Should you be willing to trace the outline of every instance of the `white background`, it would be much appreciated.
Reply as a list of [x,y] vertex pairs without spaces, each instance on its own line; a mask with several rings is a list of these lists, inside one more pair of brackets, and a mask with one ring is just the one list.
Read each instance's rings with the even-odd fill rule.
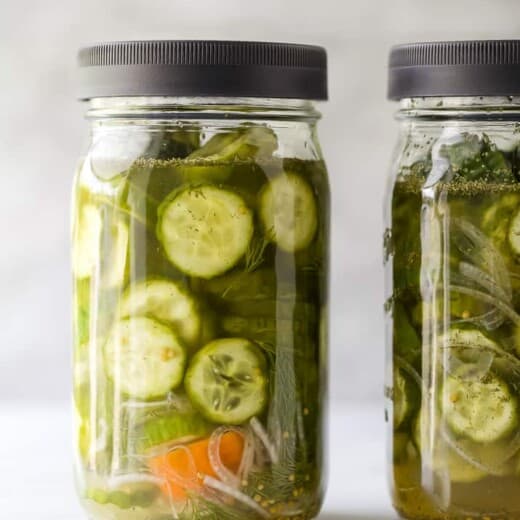
[[[70,364],[69,241],[69,194],[75,161],[81,149],[86,126],[82,119],[82,108],[75,100],[75,57],[78,46],[91,42],[116,39],[203,38],[271,40],[323,44],[329,52],[330,102],[322,105],[321,140],[331,176],[333,202],[331,336],[332,400],[336,403],[378,403],[382,402],[383,345],[382,204],[387,172],[397,128],[392,116],[397,106],[385,100],[387,54],[391,43],[420,40],[520,37],[520,2],[516,0],[379,0],[44,0],[0,0],[0,402],[9,401],[11,406],[67,405],[69,397]],[[4,426],[0,414],[0,444]]]

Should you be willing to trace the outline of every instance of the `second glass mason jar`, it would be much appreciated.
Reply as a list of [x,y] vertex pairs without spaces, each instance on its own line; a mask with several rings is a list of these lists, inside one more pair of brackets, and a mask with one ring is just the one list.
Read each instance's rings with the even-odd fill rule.
[[109,43],[80,51],[81,85],[90,125],[89,143],[76,175],[73,211],[74,334],[74,397],[76,417],[77,474],[78,492],[91,519],[312,519],[318,514],[323,492],[323,431],[326,372],[329,194],[327,175],[316,133],[317,112],[312,101],[326,99],[326,54],[318,47],[264,43],[163,41]]
[[394,504],[399,513],[408,519],[520,519],[520,72],[520,41],[479,41],[414,44],[393,48],[390,61],[390,98],[399,100],[400,135],[392,168],[392,184],[388,199],[384,257],[387,265],[388,366],[387,385],[391,489]]

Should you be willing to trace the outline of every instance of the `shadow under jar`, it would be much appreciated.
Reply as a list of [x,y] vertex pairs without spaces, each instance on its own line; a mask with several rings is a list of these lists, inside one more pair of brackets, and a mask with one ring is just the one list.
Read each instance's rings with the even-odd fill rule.
[[520,96],[520,41],[415,44],[393,48],[390,61],[390,98],[401,100],[398,115],[400,134],[392,169],[393,182],[388,196],[385,258],[387,269],[387,414],[389,431],[390,479],[394,506],[403,517],[411,519],[520,519],[520,280]]
[[318,514],[323,494],[323,430],[326,381],[329,193],[327,175],[316,134],[318,115],[312,100],[326,99],[326,55],[322,48],[287,44],[167,41],[110,43],[81,50],[82,92],[90,125],[89,142],[75,178],[73,214],[74,335],[74,384],[77,490],[90,519],[158,520],[177,519],[312,519]]

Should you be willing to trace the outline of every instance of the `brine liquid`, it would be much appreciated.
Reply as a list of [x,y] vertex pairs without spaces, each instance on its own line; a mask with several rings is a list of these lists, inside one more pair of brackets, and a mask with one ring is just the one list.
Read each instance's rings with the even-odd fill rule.
[[[511,219],[520,208],[520,186],[516,184],[495,184],[477,181],[440,182],[432,188],[423,188],[424,180],[411,175],[399,179],[394,188],[392,203],[392,226],[385,237],[386,255],[390,260],[393,291],[385,306],[391,323],[394,383],[388,384],[389,413],[392,494],[395,508],[404,518],[429,520],[438,519],[520,519],[520,425],[517,417],[508,418],[511,428],[499,438],[487,442],[479,438],[479,431],[490,428],[496,418],[490,411],[480,425],[471,425],[471,431],[455,430],[441,405],[443,388],[454,369],[454,359],[460,364],[468,363],[478,371],[479,382],[495,376],[507,387],[515,407],[520,399],[520,350],[517,339],[520,307],[520,264],[509,243]],[[472,356],[450,347],[447,337],[454,330],[485,339],[482,346],[469,344]],[[396,388],[396,377],[400,378],[401,389]]]
[[[77,222],[84,207],[91,206],[99,212],[88,225],[100,227],[98,236],[90,246],[93,270],[74,279],[76,441],[79,494],[92,518],[165,520],[169,518],[233,519],[276,518],[310,519],[316,516],[322,499],[322,429],[324,404],[327,306],[327,274],[328,190],[323,163],[293,159],[241,160],[218,162],[141,158],[121,174],[101,180],[86,162],[77,182],[75,211]],[[267,384],[267,401],[259,413],[238,424],[214,423],[206,416],[202,417],[181,383],[172,390],[150,399],[130,396],[114,383],[118,371],[129,367],[107,366],[106,344],[126,295],[134,286],[148,280],[171,280],[195,305],[185,315],[201,324],[192,341],[185,343],[187,367],[204,344],[223,338],[246,338],[264,360],[262,372],[253,375]],[[244,257],[225,273],[207,279],[186,275],[169,260],[157,233],[159,206],[177,190],[182,189],[191,175],[202,179],[193,185],[211,185],[238,194],[254,215],[254,235]],[[263,234],[258,219],[258,195],[271,179],[289,170],[299,176],[311,187],[319,217],[312,244],[296,252],[285,252]],[[224,436],[214,433],[223,426],[243,437],[230,448],[230,456],[221,451],[220,474],[208,469],[213,479],[209,488],[201,478],[202,463],[209,455],[199,448],[213,436],[224,446]],[[152,462],[162,455],[171,456],[176,470],[158,477]],[[237,469],[233,449],[241,453]],[[134,372],[141,370],[137,355]],[[90,259],[79,259],[80,268]],[[218,446],[208,453],[218,453]],[[238,499],[228,489],[235,489]]]

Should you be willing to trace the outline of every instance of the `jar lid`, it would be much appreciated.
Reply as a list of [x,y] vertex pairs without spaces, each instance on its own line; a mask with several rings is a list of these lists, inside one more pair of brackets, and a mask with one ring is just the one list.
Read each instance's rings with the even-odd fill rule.
[[325,49],[317,46],[264,42],[220,41],[187,41],[165,40],[161,41],[127,41],[102,43],[80,49],[78,59],[80,70],[80,85],[79,98],[84,100],[96,97],[128,96],[251,97],[282,98],[327,100],[327,58]]
[[476,41],[455,41],[414,43],[395,46],[391,49],[389,63],[388,98],[394,100],[413,97],[452,96],[505,96],[520,95],[520,40],[478,40]]

